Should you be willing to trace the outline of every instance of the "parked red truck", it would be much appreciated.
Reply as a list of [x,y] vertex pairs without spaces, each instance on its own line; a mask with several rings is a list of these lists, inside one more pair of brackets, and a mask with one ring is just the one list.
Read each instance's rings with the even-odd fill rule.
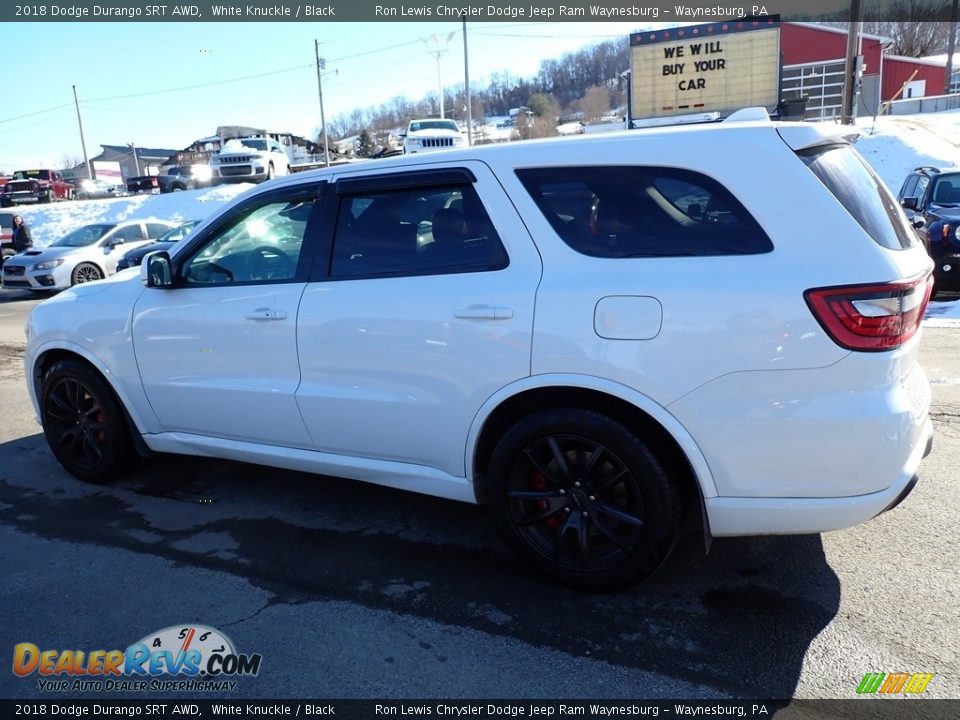
[[74,198],[74,188],[70,183],[66,182],[59,171],[48,169],[31,169],[29,170],[18,170],[0,191],[0,206],[7,207],[23,203],[48,203],[60,200],[69,200]]

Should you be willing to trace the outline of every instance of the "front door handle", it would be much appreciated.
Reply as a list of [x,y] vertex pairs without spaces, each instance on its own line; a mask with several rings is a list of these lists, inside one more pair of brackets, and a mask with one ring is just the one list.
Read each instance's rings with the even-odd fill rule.
[[260,308],[245,315],[246,319],[257,321],[262,321],[283,320],[287,318],[287,313],[285,310],[281,310],[265,308]]
[[455,317],[461,319],[487,319],[492,320],[509,319],[513,317],[513,312],[512,308],[483,305],[477,305],[459,309],[455,311]]

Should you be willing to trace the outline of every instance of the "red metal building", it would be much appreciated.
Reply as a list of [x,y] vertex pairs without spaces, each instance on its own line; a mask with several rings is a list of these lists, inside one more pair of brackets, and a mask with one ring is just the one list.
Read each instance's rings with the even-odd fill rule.
[[[783,57],[783,74],[782,95],[786,98],[808,96],[807,119],[834,117],[840,114],[847,36],[847,30],[804,23],[782,23],[781,28],[781,50]],[[890,40],[878,36],[862,34],[860,39],[861,85],[857,108],[858,115],[874,115],[880,104],[894,99],[938,95],[943,92],[946,75],[945,64],[927,60],[889,55]]]

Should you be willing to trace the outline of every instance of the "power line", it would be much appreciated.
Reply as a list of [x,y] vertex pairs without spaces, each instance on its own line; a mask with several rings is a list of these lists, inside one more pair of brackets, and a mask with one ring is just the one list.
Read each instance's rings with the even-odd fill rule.
[[[504,33],[492,33],[479,30],[474,30],[470,35],[480,35],[488,37],[499,37],[520,38],[527,39],[531,38],[542,39],[570,39],[571,36],[559,34],[534,34],[524,33],[520,34]],[[625,33],[618,33],[616,34],[578,34],[576,38],[605,38],[612,39],[625,37]]]
[[313,64],[306,64],[276,70],[258,74],[194,85],[153,91],[105,97],[93,98],[84,101],[84,103],[98,102],[149,96],[203,88],[261,78],[294,71],[306,69],[312,69]]
[[74,103],[67,103],[62,105],[57,106],[13,117],[0,120],[0,123],[10,122],[21,119],[31,117],[53,111],[72,106]]

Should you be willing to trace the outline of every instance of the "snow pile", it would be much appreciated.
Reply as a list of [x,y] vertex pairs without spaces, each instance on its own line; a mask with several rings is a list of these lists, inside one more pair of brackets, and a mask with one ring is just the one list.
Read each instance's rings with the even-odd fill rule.
[[861,118],[858,122],[860,137],[855,146],[883,180],[889,189],[895,194],[899,191],[908,173],[918,166],[927,165],[938,167],[960,166],[960,110],[948,112],[878,118],[875,124],[872,118]]
[[15,208],[30,228],[35,247],[43,248],[75,229],[89,224],[112,222],[134,219],[157,219],[173,221],[201,220],[253,186],[249,184],[235,184],[197,190],[157,195],[141,195],[104,200],[85,200],[32,206],[22,205]]

